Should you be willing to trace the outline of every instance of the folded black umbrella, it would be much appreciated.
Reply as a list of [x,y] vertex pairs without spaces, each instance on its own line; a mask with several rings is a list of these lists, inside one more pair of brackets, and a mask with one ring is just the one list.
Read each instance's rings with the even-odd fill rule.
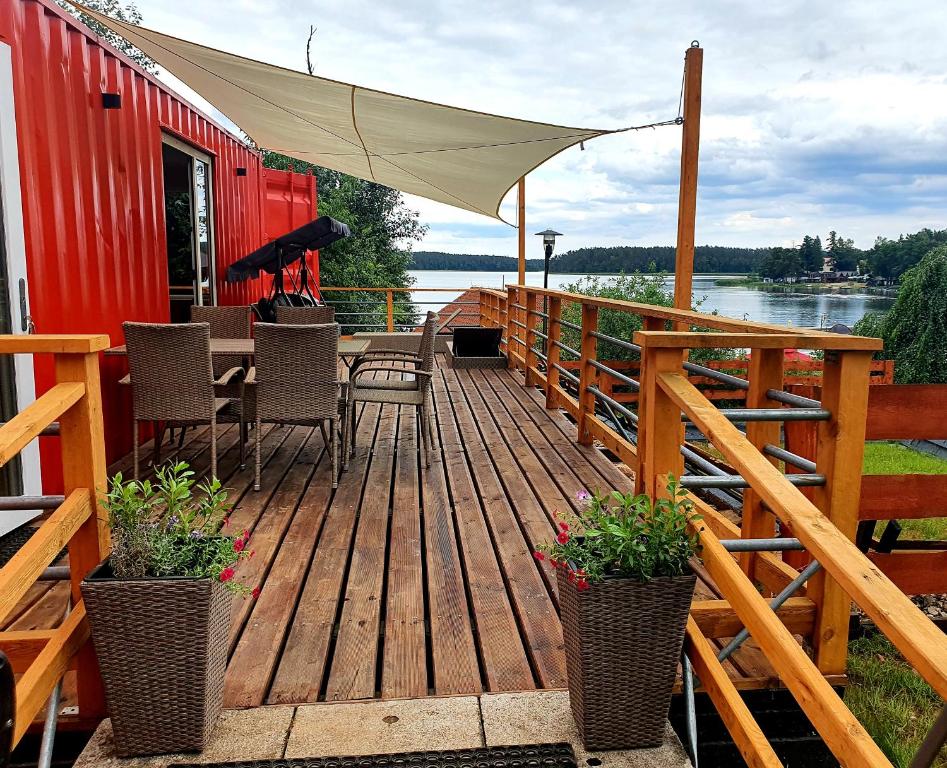
[[241,282],[259,277],[261,270],[271,274],[301,258],[306,251],[317,250],[351,234],[349,227],[345,224],[327,216],[323,216],[270,242],[229,266],[227,273],[227,282]]

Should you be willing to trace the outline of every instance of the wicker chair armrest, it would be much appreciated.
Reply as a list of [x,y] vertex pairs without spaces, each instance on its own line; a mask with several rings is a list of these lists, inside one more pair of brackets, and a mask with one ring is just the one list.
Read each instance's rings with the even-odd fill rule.
[[244,384],[249,385],[255,385],[256,383],[255,377],[256,377],[256,366],[251,366],[244,380]]
[[[364,365],[369,364],[374,364],[378,362],[412,363],[419,366],[423,362],[420,358],[414,357],[376,356],[368,358],[363,358],[357,362],[356,368],[360,368]],[[412,369],[403,369],[407,371]]]
[[375,348],[363,353],[362,357],[371,357],[381,355],[393,355],[409,357],[417,357],[417,352],[400,349],[382,348]]
[[120,379],[118,383],[121,385],[125,385],[127,386],[131,385],[131,378],[130,373]]
[[424,376],[429,377],[434,376],[432,372],[413,369],[406,369],[387,366],[372,366],[360,368],[350,377],[350,381],[356,381],[363,373],[374,372],[385,372],[392,373],[409,374],[413,376]]
[[230,369],[220,376],[221,377],[214,382],[215,386],[225,386],[233,384],[243,380],[245,372],[243,368],[239,366],[237,366]]

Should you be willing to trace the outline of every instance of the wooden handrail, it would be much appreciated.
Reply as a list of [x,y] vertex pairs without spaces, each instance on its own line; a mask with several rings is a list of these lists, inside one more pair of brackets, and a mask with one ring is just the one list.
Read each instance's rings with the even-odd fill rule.
[[700,333],[653,331],[639,331],[634,334],[635,343],[644,346],[674,349],[708,348],[797,349],[840,350],[856,350],[877,351],[883,349],[883,341],[878,338],[814,332],[786,333]]
[[[55,385],[0,428],[0,465],[6,464],[45,429],[78,401],[86,393],[83,383],[64,383]],[[0,341],[0,349],[4,343]]]
[[750,444],[734,425],[709,402],[681,373],[658,373],[658,384],[677,406],[686,413],[735,468],[750,484],[779,518],[789,525],[808,550],[877,625],[921,675],[943,698],[947,698],[947,644],[941,631],[867,558],[823,514],[817,507],[786,479],[784,475]]
[[32,632],[0,631],[0,648],[10,651],[20,677],[18,684],[13,746],[21,738],[67,669],[75,668],[79,716],[90,719],[105,716],[105,702],[96,657],[88,640],[89,632],[80,590],[81,581],[108,553],[110,546],[107,517],[99,495],[105,491],[106,479],[103,419],[99,373],[99,353],[110,346],[107,335],[58,335],[54,336],[0,336],[0,353],[53,354],[56,384],[0,428],[0,466],[10,460],[57,419],[62,463],[64,501],[39,527],[26,544],[0,570],[0,620],[6,618],[64,546],[68,545],[72,611],[57,630]]

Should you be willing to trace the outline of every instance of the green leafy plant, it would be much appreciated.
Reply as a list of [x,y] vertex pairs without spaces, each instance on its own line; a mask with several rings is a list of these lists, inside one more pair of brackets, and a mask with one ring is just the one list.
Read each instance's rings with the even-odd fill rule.
[[688,529],[688,519],[699,519],[692,515],[692,505],[673,477],[667,485],[668,497],[655,500],[644,494],[623,494],[617,491],[604,495],[581,492],[578,497],[585,507],[570,520],[559,520],[556,540],[551,544],[541,545],[535,555],[538,560],[548,559],[554,567],[564,569],[581,591],[609,576],[633,578],[643,582],[658,577],[673,577],[689,573],[689,560],[700,551],[697,536]]
[[228,495],[217,478],[197,485],[193,472],[185,461],[157,469],[157,482],[125,480],[120,472],[112,479],[103,504],[108,511],[113,544],[109,562],[115,576],[120,579],[137,579],[155,577],[213,578],[223,582],[233,593],[250,594],[249,588],[234,581],[235,569],[240,562],[254,555],[248,548],[249,532],[244,530],[240,536],[230,536],[222,532],[228,525]]

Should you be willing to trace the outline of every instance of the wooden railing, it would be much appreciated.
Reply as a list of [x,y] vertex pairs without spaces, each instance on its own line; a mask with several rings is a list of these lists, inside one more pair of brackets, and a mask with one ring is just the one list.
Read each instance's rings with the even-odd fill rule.
[[107,519],[98,499],[106,483],[106,470],[98,353],[109,346],[108,336],[0,336],[0,354],[53,354],[57,384],[0,428],[0,464],[6,463],[34,439],[58,422],[64,485],[64,499],[41,524],[36,532],[0,571],[0,622],[7,618],[64,547],[68,547],[68,568],[71,585],[71,610],[56,629],[0,632],[0,648],[9,658],[18,677],[14,729],[14,746],[22,737],[67,670],[76,669],[79,717],[93,721],[105,715],[105,701],[96,658],[89,637],[89,630],[80,590],[81,581],[107,554],[110,547]]
[[[524,372],[525,384],[544,389],[548,407],[560,407],[576,419],[578,443],[598,441],[634,470],[637,489],[661,496],[671,475],[690,489],[697,513],[691,523],[701,540],[703,565],[724,599],[694,602],[685,648],[695,671],[749,765],[781,765],[726,672],[710,639],[733,637],[744,626],[842,765],[875,768],[891,764],[831,686],[845,677],[851,601],[856,602],[940,696],[947,697],[947,644],[943,635],[853,542],[858,524],[871,359],[881,340],[741,321],[712,315],[513,285],[504,292],[481,292],[482,322],[504,328],[508,361]],[[750,350],[747,378],[723,379],[744,392],[745,408],[719,409],[687,376],[708,370],[687,360],[689,349]],[[785,350],[823,350],[820,402],[785,392]],[[731,554],[733,540],[775,540],[778,526],[817,562],[802,575],[776,551],[764,551],[745,541],[747,551]],[[694,447],[685,443],[684,423],[690,423],[726,459],[735,475],[722,470],[689,476],[684,466],[694,466]],[[803,420],[815,425],[815,452],[811,460],[787,452],[781,444],[781,425]],[[706,501],[707,488],[742,487],[742,521],[740,527]],[[637,315],[643,329],[627,340],[598,332],[605,312]],[[608,366],[598,355],[599,345],[619,345],[638,356],[638,379]],[[607,377],[638,393],[636,412],[607,395],[602,383]],[[766,596],[797,588],[775,611]],[[799,464],[805,474],[790,476],[781,470],[784,461]],[[575,374],[560,363],[562,353],[577,359]],[[560,342],[564,329],[578,339],[577,346]]]

